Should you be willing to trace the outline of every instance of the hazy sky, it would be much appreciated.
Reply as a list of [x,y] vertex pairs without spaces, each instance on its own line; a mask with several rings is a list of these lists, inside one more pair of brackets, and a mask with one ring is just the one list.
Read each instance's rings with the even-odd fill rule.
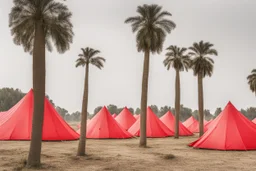
[[[83,92],[84,68],[75,68],[75,62],[82,47],[90,47],[101,50],[101,56],[106,57],[105,67],[101,71],[92,66],[90,70],[89,105],[89,112],[99,105],[115,104],[119,106],[140,107],[143,53],[138,53],[136,47],[135,36],[131,31],[130,25],[124,24],[124,20],[128,17],[137,15],[136,9],[138,5],[155,3],[161,5],[163,9],[172,13],[172,19],[177,25],[176,29],[168,36],[164,44],[164,49],[170,45],[189,47],[193,42],[202,40],[212,42],[220,55],[213,58],[215,62],[214,75],[210,78],[204,79],[204,95],[205,107],[213,111],[218,107],[224,107],[229,100],[234,103],[238,109],[256,105],[256,100],[254,94],[250,92],[246,78],[253,68],[256,68],[256,0],[192,0],[138,0],[129,1],[121,0],[86,0],[82,1],[74,0],[68,0],[67,4],[73,13],[72,21],[74,26],[75,37],[71,49],[64,54],[52,53],[47,53],[46,92],[57,105],[66,108],[69,112],[80,111]],[[18,88],[27,93],[32,86],[32,57],[24,52],[22,47],[14,45],[8,25],[8,15],[12,6],[12,0],[0,0],[0,21],[1,25],[0,38],[0,87],[11,87]],[[165,50],[159,55],[151,55],[149,86],[149,95],[148,104],[155,104],[159,106],[168,105],[174,106],[174,88],[175,74],[173,70],[167,71],[163,64]],[[181,103],[195,110],[198,104],[197,91],[197,80],[191,71],[181,73]]]

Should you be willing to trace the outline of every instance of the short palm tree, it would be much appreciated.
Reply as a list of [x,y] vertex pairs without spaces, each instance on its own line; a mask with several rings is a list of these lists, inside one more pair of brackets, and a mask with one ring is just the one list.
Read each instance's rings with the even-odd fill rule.
[[85,67],[85,72],[84,91],[82,103],[81,119],[80,136],[80,137],[77,154],[79,156],[84,156],[86,153],[85,149],[86,145],[86,140],[87,116],[88,98],[88,94],[89,74],[89,64],[93,65],[100,69],[102,69],[104,66],[105,59],[101,57],[95,56],[97,55],[101,52],[92,48],[86,47],[88,48],[82,48],[82,54],[77,55],[80,57],[76,60],[76,67],[83,66],[81,67]]
[[191,61],[188,55],[185,54],[185,53],[187,49],[185,48],[180,48],[176,46],[170,45],[167,49],[166,57],[164,61],[163,61],[165,68],[166,66],[168,71],[171,67],[175,69],[176,74],[175,89],[175,138],[179,138],[179,125],[180,107],[180,71],[188,70]]
[[138,16],[127,18],[124,23],[131,23],[132,31],[137,33],[136,38],[137,48],[138,52],[144,52],[144,61],[143,70],[142,85],[141,104],[140,137],[140,146],[145,148],[147,143],[146,140],[146,118],[148,86],[149,65],[150,61],[150,53],[161,53],[166,36],[166,34],[171,32],[176,26],[174,22],[164,17],[172,16],[170,15],[172,14],[166,11],[162,11],[162,7],[154,4],[150,5],[145,4],[137,7]]
[[255,93],[256,96],[256,69],[253,69],[251,72],[251,73],[247,78],[249,86],[251,91]]
[[36,167],[40,165],[42,130],[44,115],[45,80],[45,47],[50,51],[52,50],[51,41],[52,40],[57,49],[58,52],[63,53],[69,49],[73,36],[72,26],[70,19],[72,15],[67,6],[59,2],[55,2],[55,0],[13,0],[14,4],[9,15],[9,26],[11,29],[11,33],[14,38],[14,43],[23,46],[25,52],[30,52],[33,56],[33,79],[34,101],[33,119],[31,141],[27,164],[28,167]]
[[189,47],[190,50],[189,55],[194,58],[192,59],[191,66],[193,70],[194,74],[194,75],[198,77],[198,95],[199,115],[199,127],[200,133],[199,131],[199,136],[202,136],[204,132],[204,123],[203,125],[204,119],[204,110],[203,91],[203,78],[207,76],[211,77],[213,72],[214,64],[214,60],[209,57],[212,55],[218,56],[218,54],[217,50],[213,49],[214,45],[208,42],[205,42],[201,41],[198,43],[193,43],[193,46]]

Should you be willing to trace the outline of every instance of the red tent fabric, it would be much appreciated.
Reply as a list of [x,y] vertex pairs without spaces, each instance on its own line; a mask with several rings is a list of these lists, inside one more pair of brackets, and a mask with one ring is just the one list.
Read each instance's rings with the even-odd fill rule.
[[249,120],[235,108],[230,101],[225,108],[215,120],[211,123],[207,132],[197,140],[188,145],[197,148],[213,149],[222,150],[256,150],[256,125]]
[[[252,121],[252,122],[256,124],[256,119],[255,117]],[[1,117],[1,116],[0,115],[0,117]]]
[[[199,122],[192,116],[189,118],[184,122],[183,123],[184,126],[193,133],[198,133],[199,131]],[[206,131],[205,129],[204,132]]]
[[204,126],[208,124],[209,123],[211,123],[213,119],[208,120],[210,121],[204,120]]
[[6,112],[0,112],[0,126],[1,124],[2,123],[6,120],[5,117]]
[[112,116],[114,118],[118,117],[116,116],[118,115],[114,113]]
[[125,107],[119,114],[115,119],[125,130],[128,130],[136,121],[136,120],[127,107]]
[[20,105],[21,104],[22,104],[25,99],[26,98],[22,98],[21,100],[10,109],[8,111],[2,112],[2,115],[0,115],[0,125],[1,125],[12,116],[9,114],[11,113],[17,109]]
[[[87,126],[87,133],[86,137],[88,138],[101,139],[119,139],[130,138],[133,136],[128,132],[120,125],[116,121],[111,115],[107,108],[105,106],[92,118]],[[80,129],[76,132],[80,133]]]
[[[4,116],[1,121],[0,128],[0,140],[30,140],[31,138],[32,125],[33,109],[33,90],[31,89],[25,97],[12,108],[4,114]],[[65,140],[75,140],[79,138],[79,136],[62,118],[57,112],[51,104],[47,98],[45,98],[44,118],[43,131],[42,140],[52,141]]]
[[[169,129],[153,112],[149,106],[147,109],[147,125],[146,129],[147,129],[146,133],[147,137],[156,138],[172,136],[174,135],[174,132]],[[140,136],[140,118],[138,118],[134,124],[130,127],[128,131],[133,135],[136,136]]]
[[134,118],[137,120],[140,116],[140,114],[136,115],[134,115]]
[[[175,130],[174,125],[175,127],[175,119],[173,114],[169,111],[164,115],[159,119],[170,129],[170,130],[174,132]],[[182,136],[190,136],[194,134],[186,128],[180,121],[179,123],[179,135]]]
[[199,131],[199,122],[192,116],[189,118],[184,122],[183,123],[184,126],[189,130],[194,133],[200,132]]
[[205,124],[204,123],[204,128],[206,132],[209,128],[209,127],[213,120],[212,119],[209,121]]

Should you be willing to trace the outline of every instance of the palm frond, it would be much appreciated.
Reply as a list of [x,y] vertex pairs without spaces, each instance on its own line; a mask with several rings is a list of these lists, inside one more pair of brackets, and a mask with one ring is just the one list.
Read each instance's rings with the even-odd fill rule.
[[164,61],[163,61],[165,68],[166,66],[168,71],[172,66],[175,70],[183,71],[185,70],[187,71],[189,69],[191,61],[189,56],[185,54],[183,53],[185,53],[187,49],[185,48],[180,48],[176,46],[172,45],[167,48],[167,50],[166,57]]
[[102,69],[104,67],[104,63],[106,60],[102,57],[95,57],[90,59],[90,63],[100,69]]
[[176,26],[174,22],[164,17],[170,17],[171,15],[170,13],[165,11],[161,12],[162,8],[162,7],[155,4],[149,5],[145,4],[142,6],[138,6],[137,8],[137,12],[140,16],[130,17],[125,20],[125,23],[130,23],[132,27],[132,31],[137,33],[136,34],[137,49],[140,53],[140,51],[150,50],[153,53],[159,53],[162,51],[164,42],[166,37],[166,34],[171,32]]
[[35,35],[35,27],[36,23],[40,21],[42,25],[45,34],[45,38],[46,48],[50,51],[52,51],[52,45],[51,40],[56,47],[58,52],[63,53],[68,50],[72,41],[73,36],[72,25],[70,19],[72,15],[69,11],[66,5],[59,2],[55,2],[54,0],[13,0],[14,6],[13,6],[9,15],[9,26],[11,29],[11,33],[13,37],[15,44],[24,46],[24,52],[32,52],[34,39]]
[[96,57],[94,56],[100,53],[100,51],[89,47],[85,47],[87,48],[81,48],[82,52],[83,53],[78,55],[79,57],[76,61],[76,67],[79,66],[84,66],[90,64],[94,65],[95,66],[100,69],[102,69],[104,66],[104,62],[106,61],[105,58],[96,56]]
[[76,61],[76,65],[74,66],[78,67],[81,66],[85,66],[86,64],[86,59],[82,57],[78,58]]
[[213,47],[214,45],[208,42],[201,41],[198,43],[193,43],[193,46],[189,47],[190,52],[188,54],[189,56],[194,57],[194,58],[191,63],[191,68],[193,69],[194,73],[195,77],[196,76],[200,73],[203,77],[207,76],[211,76],[213,72],[214,66],[214,60],[208,55],[213,55],[217,56],[218,54],[217,50],[213,49]]

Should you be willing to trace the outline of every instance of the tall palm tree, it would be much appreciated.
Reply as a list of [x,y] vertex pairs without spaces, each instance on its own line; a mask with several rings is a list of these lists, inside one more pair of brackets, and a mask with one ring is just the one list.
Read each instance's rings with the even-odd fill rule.
[[180,71],[188,70],[191,61],[188,55],[185,54],[185,53],[187,49],[185,48],[180,48],[176,46],[170,45],[167,49],[166,57],[164,61],[163,61],[165,68],[166,66],[168,71],[171,67],[175,69],[176,74],[175,89],[175,136],[173,137],[178,138],[179,138],[179,125],[180,107]]
[[85,67],[85,73],[84,90],[81,115],[82,116],[81,120],[80,137],[77,154],[79,156],[84,156],[86,153],[85,149],[86,145],[86,135],[87,121],[87,117],[88,97],[88,92],[89,72],[89,64],[93,65],[100,69],[102,69],[104,66],[105,59],[101,57],[95,56],[97,55],[101,52],[92,48],[86,47],[87,48],[82,48],[82,54],[77,55],[80,57],[76,60],[76,67],[83,66],[81,67]]
[[255,93],[256,96],[256,69],[253,69],[251,72],[251,73],[247,78],[249,86],[251,91]]
[[9,15],[9,26],[11,29],[11,33],[14,38],[14,43],[23,46],[25,52],[30,52],[33,56],[33,79],[34,101],[34,106],[32,126],[31,142],[30,147],[27,164],[28,167],[36,167],[40,165],[41,144],[42,136],[42,129],[44,117],[44,108],[45,86],[45,47],[50,51],[52,50],[51,40],[54,43],[59,53],[63,53],[69,49],[73,36],[72,26],[70,19],[72,15],[67,6],[59,2],[55,2],[54,0],[13,0],[14,4]]
[[131,23],[132,31],[137,33],[136,38],[137,48],[138,52],[144,52],[144,56],[143,73],[142,81],[141,104],[141,113],[140,118],[141,116],[140,125],[140,147],[146,147],[147,142],[146,141],[146,114],[147,104],[148,82],[149,69],[150,57],[150,53],[161,53],[166,36],[166,34],[171,32],[176,26],[174,22],[164,17],[173,16],[168,11],[162,11],[162,7],[155,4],[149,5],[145,4],[137,7],[137,12],[139,15],[134,17],[130,17],[125,20],[125,23]]
[[203,90],[203,78],[207,76],[211,77],[213,73],[214,64],[214,60],[209,56],[213,55],[218,56],[218,54],[217,50],[213,49],[214,45],[208,42],[205,42],[201,41],[198,43],[193,43],[193,46],[189,47],[190,50],[189,55],[194,58],[192,60],[191,66],[193,70],[194,74],[194,75],[198,77],[198,96],[199,116],[199,127],[200,133],[199,131],[199,136],[202,136],[204,132],[204,123],[203,125],[204,119],[204,109]]

